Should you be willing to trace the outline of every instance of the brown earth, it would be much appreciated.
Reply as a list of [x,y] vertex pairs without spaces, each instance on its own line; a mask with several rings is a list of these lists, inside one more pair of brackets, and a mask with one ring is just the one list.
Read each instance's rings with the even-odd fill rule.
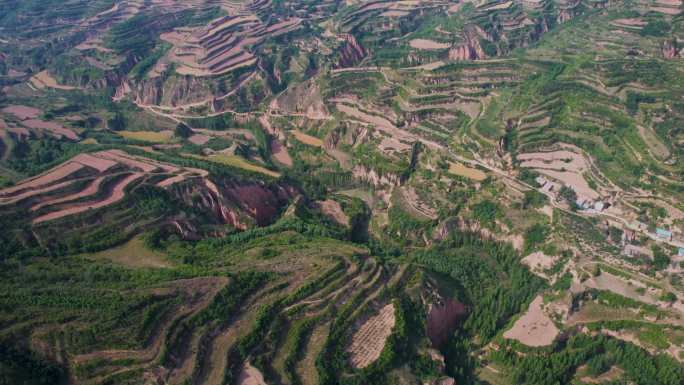
[[391,333],[395,323],[395,310],[393,304],[389,304],[380,309],[380,312],[370,318],[353,334],[351,344],[346,350],[350,355],[350,363],[355,368],[362,368],[366,367],[379,358],[386,341]]
[[537,347],[550,345],[559,333],[558,329],[550,318],[545,313],[543,309],[543,297],[540,295],[533,300],[525,314],[516,321],[512,328],[508,330],[504,333],[504,337],[508,339],[514,339],[528,346]]

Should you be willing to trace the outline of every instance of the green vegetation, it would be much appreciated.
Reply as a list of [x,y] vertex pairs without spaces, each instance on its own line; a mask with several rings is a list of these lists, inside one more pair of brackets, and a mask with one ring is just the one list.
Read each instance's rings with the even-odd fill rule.
[[[432,383],[451,376],[457,384],[578,385],[606,377],[609,384],[672,385],[684,383],[684,367],[674,357],[684,342],[679,306],[684,290],[675,248],[632,228],[682,230],[684,204],[684,85],[680,52],[684,26],[676,8],[663,3],[511,2],[500,0],[478,4],[362,2],[298,1],[254,2],[242,7],[206,0],[183,2],[87,0],[0,1],[0,300],[0,384],[138,384],[151,382],[236,384],[248,363],[270,384],[376,385]],[[559,332],[548,346],[533,347],[505,332],[538,315],[529,304],[537,297]],[[115,165],[80,156],[85,168],[42,184],[28,180],[78,155],[114,150]],[[588,197],[587,186],[612,208],[601,213],[578,208],[577,199]],[[354,340],[378,358],[358,368]],[[535,179],[542,174],[564,186],[541,192]],[[57,139],[57,125],[76,132],[79,140]],[[653,260],[627,255],[631,247],[653,252]],[[56,78],[40,81],[33,77],[45,71]],[[524,328],[530,335],[543,329],[527,323]],[[359,113],[343,113],[343,105]]]
[[546,225],[537,223],[532,226],[525,231],[524,236],[524,248],[526,252],[531,252],[535,250],[538,246],[544,243],[548,235],[549,231]]
[[[637,384],[678,384],[683,376],[682,369],[673,359],[663,356],[651,357],[643,350],[633,345],[603,337],[593,337],[578,335],[570,338],[565,346],[557,346],[552,353],[541,352],[530,354],[520,357],[516,356],[508,346],[490,354],[491,359],[513,369],[513,382],[521,384],[543,384],[568,383],[578,366],[593,359],[605,360],[605,362],[613,362],[626,371],[627,378]],[[607,364],[594,362],[592,366],[597,370],[601,370]],[[606,358],[596,358],[602,356]]]

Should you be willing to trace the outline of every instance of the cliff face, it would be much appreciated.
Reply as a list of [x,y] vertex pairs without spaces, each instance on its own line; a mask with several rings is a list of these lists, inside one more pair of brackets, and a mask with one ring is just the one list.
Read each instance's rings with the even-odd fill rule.
[[478,40],[468,37],[464,43],[460,45],[453,47],[449,49],[448,58],[451,60],[478,60],[483,59],[487,57]]
[[662,56],[666,59],[673,59],[677,58],[684,57],[684,46],[675,38],[663,42],[661,49]]
[[466,307],[461,303],[457,302],[450,298],[444,298],[442,301],[430,304],[428,309],[427,320],[427,334],[434,347],[441,347],[446,343],[456,327],[459,319],[466,314]]
[[341,35],[345,42],[342,46],[339,52],[340,57],[336,66],[337,68],[341,68],[352,67],[366,57],[367,53],[366,49],[359,43],[353,35],[349,34]]
[[[492,56],[498,56],[506,53],[517,47],[525,47],[539,40],[543,34],[549,31],[553,26],[564,23],[580,15],[587,7],[582,0],[569,0],[551,12],[545,13],[539,16],[523,15],[512,15],[508,13],[492,14],[487,15],[487,23],[476,22],[465,26],[461,42],[452,46],[448,51],[448,60],[480,60]],[[599,1],[590,4],[589,8],[605,8],[608,3]],[[484,40],[491,42],[492,46],[483,49]]]
[[357,126],[352,128],[344,126],[341,126],[331,132],[325,137],[324,145],[326,149],[334,149],[343,144],[353,146],[359,143],[363,143],[368,134],[368,128],[364,126]]
[[278,217],[280,213],[298,193],[294,188],[284,185],[249,181],[249,182],[226,180],[214,182],[207,179],[201,179],[175,185],[171,188],[171,192],[186,204],[209,214],[219,223],[228,224],[240,230],[244,230],[256,226],[263,226],[273,223]]
[[398,175],[389,173],[383,174],[379,173],[375,170],[361,165],[357,165],[352,169],[352,174],[355,179],[371,184],[375,187],[388,186],[397,186],[401,185],[401,177]]
[[138,83],[132,86],[133,90],[133,97],[138,103],[149,105],[159,105],[173,107],[184,104],[200,102],[213,99],[215,96],[212,92],[210,85],[203,81],[199,78],[191,76],[174,76],[170,77],[158,76],[153,78],[145,79]]

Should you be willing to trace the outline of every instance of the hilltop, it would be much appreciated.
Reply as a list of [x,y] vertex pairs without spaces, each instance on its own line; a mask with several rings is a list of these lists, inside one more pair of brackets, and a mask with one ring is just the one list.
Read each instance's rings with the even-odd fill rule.
[[0,237],[0,384],[238,384],[242,385],[461,384],[684,384],[684,6],[681,0],[465,0],[315,1],[159,0],[7,0],[0,5]]

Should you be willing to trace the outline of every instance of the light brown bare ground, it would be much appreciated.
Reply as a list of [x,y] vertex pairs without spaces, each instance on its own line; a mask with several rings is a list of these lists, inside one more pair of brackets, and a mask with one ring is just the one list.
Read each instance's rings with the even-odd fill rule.
[[640,294],[636,291],[639,287],[644,288],[645,284],[631,280],[629,282],[622,278],[603,271],[598,277],[593,277],[585,282],[585,286],[601,290],[607,290],[626,297],[651,304],[657,304],[657,301],[648,293]]
[[298,130],[291,130],[292,133],[298,141],[311,146],[319,147],[323,147],[323,143],[324,144],[322,140],[318,138],[304,133]]
[[83,190],[75,194],[60,198],[46,201],[40,203],[30,208],[31,211],[36,211],[44,207],[50,206],[62,203],[73,201],[94,195],[99,191],[100,186],[104,180],[104,177],[99,177],[94,180]]
[[663,13],[669,15],[673,15],[671,16],[677,15],[681,12],[679,8],[660,7],[656,7],[652,6],[650,9],[653,11]]
[[138,268],[166,268],[172,265],[165,257],[162,253],[151,250],[145,246],[144,241],[141,237],[137,237],[120,246],[93,254],[89,255],[90,258],[97,259],[103,259],[126,266]]
[[369,114],[359,110],[358,108],[349,106],[341,103],[336,104],[336,108],[341,112],[352,117],[373,125],[379,130],[400,141],[408,143],[412,143],[417,139],[416,136],[398,128],[387,119],[379,116]]
[[58,211],[47,214],[34,219],[34,223],[40,223],[84,212],[95,209],[102,208],[117,202],[123,198],[125,194],[125,188],[132,183],[144,175],[141,173],[134,173],[117,184],[113,189],[109,197],[103,200],[96,202],[91,202],[77,205]]
[[188,140],[192,143],[196,145],[201,145],[199,146],[206,144],[211,138],[210,136],[201,134],[196,134],[189,137]]
[[33,189],[51,184],[61,180],[70,175],[84,168],[81,163],[68,162],[60,165],[46,172],[35,177],[22,182],[17,185],[0,191],[0,197],[12,195],[17,192],[29,189]]
[[521,167],[536,168],[549,168],[559,170],[565,169],[566,170],[576,172],[583,172],[588,168],[587,163],[582,156],[574,152],[564,150],[559,151],[528,153],[520,154],[517,158],[522,162]]
[[43,89],[47,87],[62,90],[72,90],[76,89],[76,87],[61,85],[46,71],[42,71],[33,76],[30,80],[31,84],[35,87],[39,89]]
[[597,384],[606,383],[621,378],[624,371],[616,366],[612,366],[608,371],[596,377],[585,376],[579,379],[584,383]]
[[176,175],[163,180],[158,183],[157,184],[158,187],[167,187],[172,185],[183,181],[189,178],[189,175],[186,173],[181,173],[183,174]]
[[515,322],[512,328],[504,333],[504,337],[508,339],[514,339],[528,346],[538,347],[550,345],[559,333],[558,329],[549,317],[545,313],[543,309],[543,297],[540,295],[533,300],[525,314]]
[[541,252],[535,252],[524,257],[521,262],[530,268],[533,273],[540,275],[544,278],[547,278],[543,271],[551,268],[555,264],[558,259],[556,256],[549,256]]
[[289,167],[293,167],[293,161],[286,148],[282,143],[275,138],[271,139],[271,145],[272,155],[275,160],[281,164]]
[[315,202],[317,206],[322,213],[332,219],[337,223],[341,225],[345,226],[349,225],[349,218],[343,211],[341,206],[338,202],[334,200],[328,199],[329,200]]
[[413,48],[421,50],[439,50],[449,48],[449,44],[437,42],[432,40],[424,39],[414,39],[409,42],[409,45]]
[[22,124],[31,129],[46,130],[55,136],[59,138],[64,137],[71,140],[80,140],[79,136],[73,131],[69,129],[64,127],[58,123],[45,121],[38,119],[30,119],[22,122]]
[[642,27],[646,25],[647,23],[643,20],[639,18],[625,18],[621,19],[614,19],[612,23],[616,25],[635,27]]
[[449,167],[448,171],[452,174],[465,177],[477,181],[481,181],[485,180],[487,176],[484,172],[474,168],[470,168],[465,166],[461,163],[449,162]]
[[73,162],[79,163],[85,166],[91,167],[96,169],[100,172],[104,172],[117,165],[117,163],[113,161],[101,158],[88,154],[80,154],[70,160]]
[[37,118],[43,112],[39,109],[27,106],[19,105],[11,105],[2,109],[3,113],[11,114],[21,120],[24,120],[33,118]]
[[382,17],[400,17],[407,16],[409,13],[405,11],[389,10],[391,11],[386,11],[379,15]]
[[147,173],[152,172],[159,168],[155,165],[148,162],[140,160],[133,157],[121,150],[108,150],[94,154],[98,157],[116,162],[121,163],[133,168],[137,168]]
[[352,337],[352,344],[346,349],[350,356],[350,362],[353,367],[358,368],[362,368],[366,367],[378,359],[384,347],[386,340],[390,335],[395,324],[395,310],[393,304],[389,304],[380,309],[379,313],[370,318],[356,331]]
[[246,362],[239,376],[238,383],[240,385],[267,385],[260,371],[252,366],[249,362]]

